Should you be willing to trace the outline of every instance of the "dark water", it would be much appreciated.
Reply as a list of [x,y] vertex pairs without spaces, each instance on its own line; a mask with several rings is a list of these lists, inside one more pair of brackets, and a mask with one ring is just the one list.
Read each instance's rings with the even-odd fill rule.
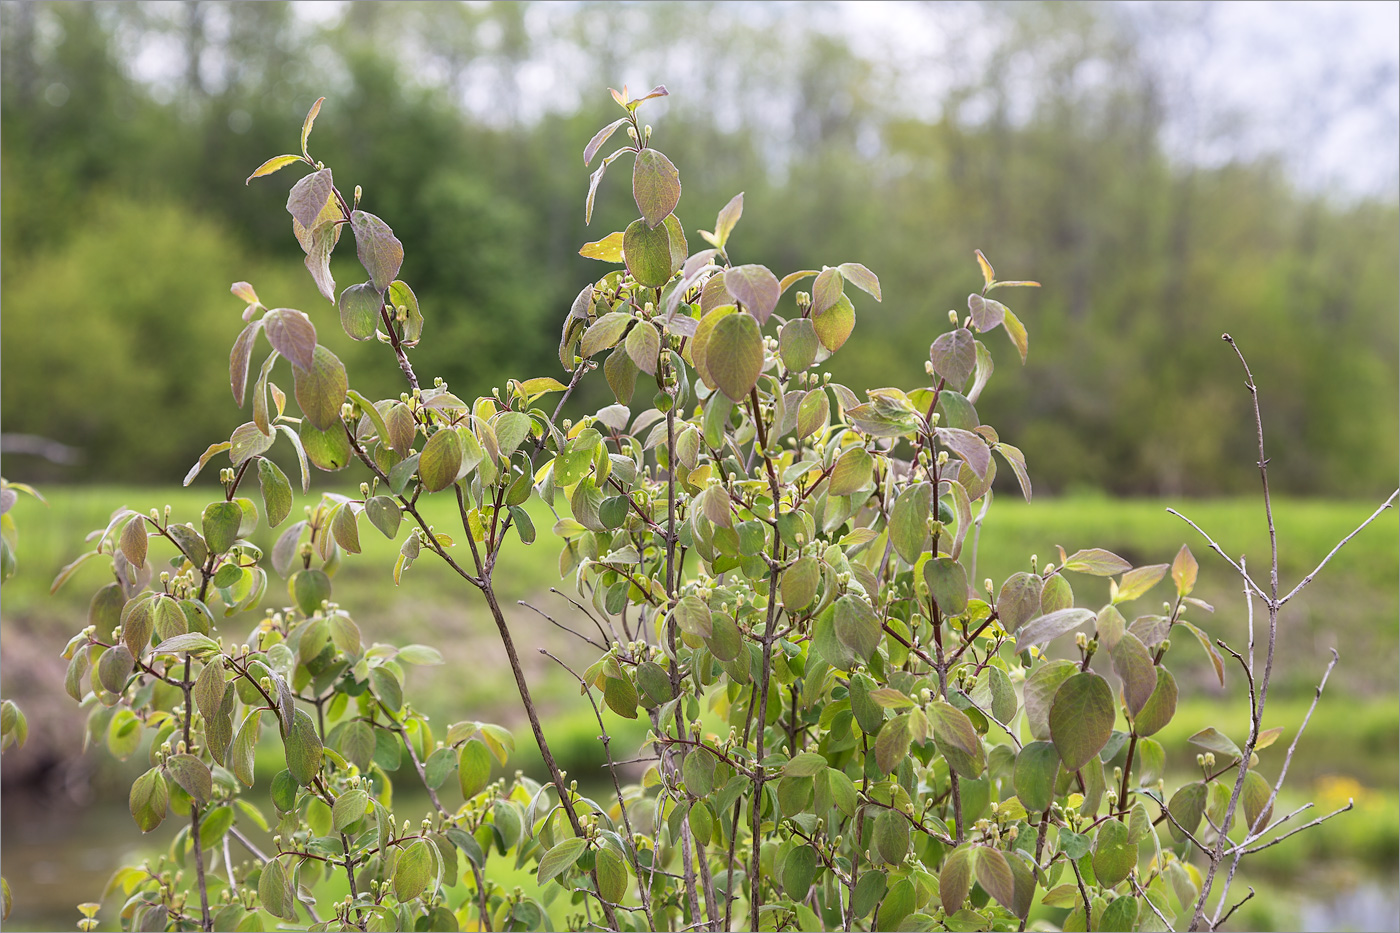
[[[164,852],[183,823],[172,815],[154,832],[143,837],[136,828],[122,800],[103,800],[92,806],[81,806],[6,792],[0,805],[0,871],[9,882],[15,906],[3,929],[19,931],[75,929],[80,916],[76,904],[98,900],[116,868],[134,859]],[[1324,933],[1361,931],[1400,933],[1400,893],[1394,876],[1368,878],[1347,889],[1317,890],[1300,903],[1294,929]],[[113,897],[99,916],[102,930],[117,929],[118,898]],[[414,801],[396,794],[396,804],[405,812],[415,812]]]

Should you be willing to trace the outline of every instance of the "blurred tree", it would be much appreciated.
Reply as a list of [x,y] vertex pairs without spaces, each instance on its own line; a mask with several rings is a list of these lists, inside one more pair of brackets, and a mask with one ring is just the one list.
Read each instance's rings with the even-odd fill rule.
[[[631,219],[625,196],[604,192],[591,227],[584,227],[577,194],[581,144],[606,110],[603,86],[669,84],[666,121],[678,125],[676,161],[705,167],[686,176],[679,213],[693,242],[745,179],[752,212],[732,242],[744,258],[788,268],[854,258],[879,270],[886,295],[836,369],[850,383],[896,383],[922,371],[931,318],[961,305],[970,250],[996,242],[995,264],[1037,276],[1047,287],[1007,298],[1036,325],[1030,378],[996,381],[978,406],[1031,459],[1042,490],[1089,486],[1124,493],[1227,492],[1253,483],[1238,380],[1216,337],[1228,329],[1253,350],[1275,451],[1275,483],[1294,492],[1363,493],[1390,482],[1400,450],[1397,398],[1398,211],[1393,197],[1343,200],[1299,188],[1274,158],[1187,162],[1183,131],[1221,148],[1210,105],[1182,72],[1208,61],[1221,24],[1208,5],[932,4],[893,7],[887,35],[937,36],[938,47],[898,54],[834,4],[346,4],[339,15],[308,15],[288,3],[32,4],[0,2],[0,235],[8,302],[41,270],[99,264],[100,242],[127,244],[94,224],[137,223],[126,209],[98,213],[93,204],[161,203],[212,238],[266,258],[270,269],[300,265],[280,207],[285,187],[241,182],[318,95],[330,98],[316,136],[348,180],[374,178],[365,205],[393,221],[412,258],[429,331],[420,353],[462,393],[485,391],[508,369],[550,372],[559,321],[578,284],[597,268],[575,252]],[[6,304],[4,421],[11,432],[40,404],[52,424],[80,423],[82,403],[142,377],[88,366],[70,327],[33,330]],[[88,272],[66,284],[62,313],[119,331],[133,294],[178,294],[217,315],[226,281],[195,301],[195,273],[215,278],[212,259],[159,258],[151,240],[138,276]],[[74,397],[36,402],[15,389],[31,359],[69,360]],[[186,353],[210,355],[198,330],[183,322]],[[487,367],[467,369],[461,346],[486,346]],[[104,458],[120,464],[125,433],[101,440]],[[1020,366],[1009,343],[992,345],[999,366]],[[341,287],[360,280],[353,261],[336,263]],[[157,301],[148,328],[182,308]],[[313,297],[300,306],[320,319],[335,313]],[[170,452],[169,475],[181,475],[188,452]],[[176,405],[177,395],[154,392],[141,405]]]

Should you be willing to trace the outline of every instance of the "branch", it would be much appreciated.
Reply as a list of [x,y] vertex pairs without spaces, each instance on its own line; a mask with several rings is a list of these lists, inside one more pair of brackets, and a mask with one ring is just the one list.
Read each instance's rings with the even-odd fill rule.
[[1139,883],[1134,875],[1130,875],[1130,881],[1132,886],[1137,893],[1150,907],[1162,924],[1165,929],[1169,931],[1173,929],[1170,922],[1166,918],[1157,906],[1148,896]]
[[1400,495],[1400,489],[1396,489],[1374,513],[1338,543],[1318,565],[1318,566],[1299,582],[1288,594],[1278,601],[1278,605],[1282,606],[1298,594],[1349,541],[1375,520],[1384,512],[1392,507]]
[[1349,798],[1348,803],[1334,811],[1296,828],[1265,843],[1247,849],[1241,854],[1252,854],[1272,846],[1290,837],[1307,829],[1320,824],[1344,812],[1350,811],[1354,806],[1354,800]]
[[1270,597],[1252,578],[1243,567],[1230,558],[1212,538],[1192,520],[1174,509],[1168,507],[1166,511],[1186,522],[1205,539],[1210,548],[1226,561],[1244,580],[1249,587],[1267,602],[1271,601]]

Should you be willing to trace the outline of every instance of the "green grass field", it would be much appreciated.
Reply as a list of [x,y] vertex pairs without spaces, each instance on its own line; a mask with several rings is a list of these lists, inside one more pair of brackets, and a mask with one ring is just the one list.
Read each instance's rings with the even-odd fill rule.
[[[1355,797],[1357,810],[1273,850],[1249,869],[1247,883],[1262,887],[1304,874],[1322,884],[1336,884],[1335,874],[1395,879],[1399,714],[1396,709],[1398,517],[1389,511],[1342,551],[1306,593],[1287,606],[1283,616],[1267,726],[1286,726],[1285,738],[1262,755],[1264,773],[1275,774],[1334,646],[1342,657],[1292,765],[1289,800],[1316,800],[1320,811]],[[1189,526],[1165,510],[1178,507],[1267,581],[1268,537],[1261,506],[1253,500],[1158,501],[1082,497],[1024,502],[1003,495],[994,502],[980,537],[976,575],[999,581],[1037,555],[1041,564],[1059,560],[1056,548],[1106,547],[1138,565],[1169,562],[1185,542],[1202,565],[1197,594],[1217,608],[1193,617],[1211,635],[1242,646],[1248,618],[1238,581]],[[218,490],[91,488],[44,489],[49,506],[23,498],[13,511],[20,533],[18,574],[5,585],[1,660],[6,694],[30,711],[34,737],[77,750],[82,716],[61,690],[62,662],[53,663],[64,642],[85,623],[87,599],[105,574],[96,561],[84,568],[55,596],[48,595],[54,573],[84,549],[83,537],[122,505],[144,510],[171,504],[177,520],[195,520]],[[494,627],[477,595],[428,554],[418,560],[395,589],[391,573],[397,547],[362,522],[363,554],[347,557],[335,579],[335,597],[357,619],[367,639],[396,643],[425,642],[442,648],[448,663],[438,668],[414,668],[407,686],[414,703],[442,725],[465,717],[503,722],[523,737],[515,766],[534,771],[535,758]],[[512,542],[498,566],[497,579],[556,753],[570,773],[584,778],[601,763],[596,724],[588,707],[579,710],[577,683],[531,649],[545,646],[581,670],[593,652],[514,601],[525,599],[572,625],[580,615],[548,588],[558,585],[557,552],[545,533],[555,518],[537,502],[531,506],[541,536],[530,548]],[[1248,724],[1239,669],[1227,668],[1224,690],[1194,639],[1177,639],[1167,658],[1184,692],[1176,720],[1158,736],[1167,750],[1169,767],[1179,774],[1195,757],[1186,737],[1209,724],[1242,736]],[[1377,506],[1378,502],[1276,501],[1281,588],[1289,589]],[[100,803],[121,813],[110,821],[114,854],[136,839],[124,811],[123,768],[99,772]],[[1107,599],[1107,581],[1078,575],[1072,579],[1080,604],[1096,606]],[[455,511],[442,496],[424,499],[423,512],[440,530],[455,530]],[[1171,594],[1166,583],[1129,609],[1148,614]],[[1293,921],[1258,913],[1240,912],[1240,924],[1281,927]],[[265,605],[282,605],[285,584],[274,577]],[[225,631],[240,639],[253,619],[226,622]],[[24,843],[7,820],[5,855]],[[253,539],[269,549],[278,532],[261,527]],[[640,743],[642,732],[623,728],[616,744]],[[42,913],[36,924],[65,922],[63,913]]]

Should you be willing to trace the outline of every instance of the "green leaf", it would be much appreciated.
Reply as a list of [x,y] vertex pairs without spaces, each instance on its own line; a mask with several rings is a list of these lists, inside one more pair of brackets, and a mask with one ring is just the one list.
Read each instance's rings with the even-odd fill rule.
[[828,766],[828,760],[821,755],[813,752],[802,752],[784,764],[783,769],[784,776],[797,777],[812,777],[826,770]]
[[800,902],[805,900],[815,878],[817,867],[817,856],[815,851],[809,844],[800,844],[789,853],[782,866],[781,882],[784,893],[794,901]]
[[945,860],[939,876],[939,897],[945,912],[949,915],[955,914],[962,906],[971,890],[973,878],[974,859],[973,846],[963,845],[954,850]]
[[402,519],[402,511],[397,503],[391,497],[382,495],[369,498],[365,504],[365,513],[373,525],[387,538],[391,540],[395,538]]
[[1128,826],[1118,820],[1110,819],[1101,824],[1095,838],[1092,862],[1096,879],[1102,886],[1111,888],[1124,880],[1137,865],[1138,847],[1130,843]]
[[537,875],[537,883],[543,885],[572,867],[588,845],[583,838],[574,837],[563,840],[552,847],[540,859]]
[[717,386],[732,402],[741,403],[755,386],[764,362],[763,340],[757,322],[749,315],[731,314],[722,318],[715,324],[705,351],[706,365]]
[[370,805],[368,794],[363,790],[357,788],[345,792],[336,800],[332,809],[332,826],[336,832],[344,832],[348,828],[365,817]]
[[647,148],[636,153],[633,176],[633,193],[637,206],[648,226],[654,228],[673,212],[681,196],[681,188],[678,171],[669,159],[658,150]]
[[280,468],[270,460],[261,457],[258,462],[258,472],[261,491],[268,520],[269,527],[277,527],[289,514],[293,499],[290,482]]
[[287,766],[293,778],[302,786],[309,786],[319,772],[323,755],[322,744],[314,721],[306,711],[299,708],[295,710],[292,726],[283,740]]
[[472,740],[464,743],[460,751],[458,761],[458,773],[461,790],[465,800],[469,800],[485,789],[490,780],[491,762],[490,752],[482,742]]
[[165,765],[171,777],[201,806],[207,805],[212,791],[212,777],[208,766],[198,758],[191,754],[181,753],[173,755],[166,759]]
[[342,503],[335,511],[330,523],[332,533],[337,544],[349,553],[356,554],[361,552],[358,529],[357,515],[350,502]]
[[765,323],[774,309],[781,294],[780,284],[777,278],[767,267],[757,264],[749,264],[730,268],[724,274],[724,285],[731,297],[742,306],[761,325]]
[[743,636],[733,619],[726,613],[712,614],[712,628],[710,636],[705,640],[710,652],[721,662],[734,661],[744,649]]
[[845,279],[875,298],[877,302],[882,300],[880,283],[877,276],[862,264],[853,262],[841,263],[837,268]]
[[877,736],[874,749],[876,762],[882,773],[888,774],[894,771],[908,754],[911,742],[910,723],[911,714],[905,712],[884,723]]
[[628,876],[626,864],[622,856],[605,844],[596,851],[594,870],[597,877],[598,891],[604,900],[614,903],[621,903],[626,894],[628,887]]
[[930,592],[942,614],[945,618],[961,615],[966,611],[968,599],[968,583],[965,568],[958,562],[949,557],[939,557],[928,561],[924,564],[923,575]]
[[980,739],[967,714],[943,700],[936,699],[925,708],[933,735],[952,769],[965,777],[977,778],[985,768],[985,753]]
[[1185,620],[1179,620],[1178,624],[1189,630],[1195,637],[1212,662],[1219,683],[1223,688],[1225,680],[1223,659],[1212,644],[1208,635],[1192,623]]
[[237,539],[242,520],[242,509],[238,504],[230,501],[214,502],[206,507],[202,516],[203,537],[211,551],[221,554],[229,550]]
[[1045,811],[1053,801],[1055,784],[1060,767],[1060,758],[1052,742],[1037,741],[1026,744],[1017,756],[1014,769],[1014,783],[1017,796],[1028,812],[1035,813]]
[[856,659],[863,661],[869,659],[878,646],[882,635],[882,628],[880,620],[868,603],[848,593],[838,599],[835,607],[834,632],[839,642],[851,651]]
[[1125,933],[1137,929],[1137,920],[1139,911],[1137,900],[1132,896],[1118,896],[1110,902],[1095,925],[1096,931],[1121,931]]
[[1019,572],[1008,577],[1000,590],[996,605],[1001,623],[1008,632],[1015,632],[1025,623],[1041,614],[1041,599],[1042,583],[1037,575],[1024,572]]
[[[927,525],[932,505],[932,486],[927,483],[918,483],[905,489],[897,499],[890,513],[889,527],[891,540],[897,552],[904,560],[912,565],[929,546],[930,538]],[[964,585],[964,604],[966,589]]]
[[1251,833],[1262,831],[1267,826],[1273,809],[1269,804],[1272,789],[1267,780],[1255,770],[1246,772],[1242,794],[1245,809],[1246,825]]
[[1167,808],[1174,822],[1168,821],[1172,838],[1178,843],[1186,842],[1187,833],[1194,834],[1199,825],[1206,808],[1208,797],[1208,788],[1203,782],[1193,782],[1178,789],[1171,799]]
[[842,347],[853,331],[855,323],[855,310],[848,297],[843,295],[835,304],[820,315],[813,318],[813,325],[820,343],[831,353],[835,353]]
[[711,634],[713,625],[711,612],[708,606],[695,595],[687,595],[678,602],[673,613],[673,618],[682,631],[695,637],[704,638]]
[[627,226],[623,236],[624,259],[628,270],[640,285],[657,289],[667,284],[672,274],[671,234],[665,223],[650,227],[645,220],[638,220]]
[[362,771],[367,769],[373,757],[376,746],[374,731],[367,722],[350,722],[339,736],[339,751],[344,758]]
[[322,570],[315,568],[296,572],[289,582],[292,596],[302,614],[309,616],[321,608],[322,602],[330,597],[332,589],[328,575]]
[[1103,577],[1113,576],[1131,570],[1131,564],[1121,557],[1108,550],[1097,548],[1079,550],[1064,561],[1062,569]]
[[259,735],[259,727],[262,710],[253,708],[247,715],[240,727],[228,751],[227,765],[237,778],[249,787],[253,786],[254,778],[253,767],[254,755]]
[[345,367],[330,349],[317,345],[314,351],[312,365],[308,367],[293,366],[295,397],[305,416],[319,431],[329,431],[333,428],[340,429],[341,408],[346,399],[348,383]]
[[820,345],[814,324],[810,319],[800,318],[787,322],[781,329],[779,335],[779,353],[784,367],[793,373],[805,370],[814,362]]
[[650,375],[655,375],[661,346],[660,336],[654,325],[646,321],[639,321],[628,333],[625,344],[626,351],[639,370]]
[[258,884],[259,905],[273,915],[289,922],[296,921],[296,892],[279,858],[273,858],[264,865]]
[[371,669],[370,674],[370,684],[375,696],[393,713],[397,714],[403,707],[402,688],[398,679],[392,671],[382,665]]
[[875,909],[885,894],[887,881],[885,872],[874,869],[861,870],[851,901],[854,917],[863,918]]
[[263,317],[264,331],[271,346],[298,367],[308,369],[312,367],[317,340],[316,330],[309,317],[301,311],[287,308],[269,310]]
[[339,297],[338,306],[342,327],[347,335],[356,340],[367,340],[373,337],[381,320],[384,301],[382,291],[375,288],[371,281],[350,286],[343,291]]
[[166,816],[169,798],[168,788],[159,768],[153,768],[137,778],[132,785],[129,797],[130,811],[136,823],[144,834],[150,832],[159,826]]
[[691,749],[682,763],[682,775],[688,792],[697,797],[708,796],[713,789],[713,780],[718,761],[709,749],[702,747]]
[[1111,735],[1114,719],[1113,694],[1106,680],[1098,674],[1086,671],[1071,676],[1057,689],[1049,714],[1048,723],[1051,738],[1067,771],[1077,771],[1102,750]]
[[799,559],[784,571],[781,580],[782,605],[791,613],[799,612],[811,605],[821,579],[820,568],[816,558],[809,555]]
[[832,496],[847,496],[852,495],[870,483],[875,462],[869,452],[862,447],[850,447],[837,460],[830,475],[828,494]]
[[1189,737],[1188,741],[1213,752],[1238,760],[1243,755],[1237,745],[1225,735],[1213,727],[1208,727]]
[[877,853],[884,862],[893,865],[897,865],[902,862],[908,850],[910,838],[908,821],[902,813],[882,808],[876,815],[874,822],[872,854]]
[[1001,723],[1009,723],[1019,707],[1019,699],[1007,673],[999,667],[991,666],[987,669],[989,687],[992,695],[992,713]]
[[424,447],[418,463],[418,473],[425,490],[430,493],[437,492],[452,486],[456,481],[463,459],[463,442],[457,431],[451,428],[442,428],[430,437]]
[[989,846],[980,845],[974,847],[975,874],[978,882],[991,897],[1008,909],[1014,909],[1015,897],[1014,879],[1006,857],[1000,850]]
[[434,862],[429,842],[423,839],[419,839],[401,849],[394,871],[393,884],[396,898],[401,902],[409,901],[417,897],[426,890],[433,873]]
[[1147,701],[1135,715],[1134,722],[1135,731],[1141,736],[1149,736],[1159,731],[1170,722],[1176,711],[1178,692],[1176,681],[1170,671],[1164,667],[1158,667],[1156,685]]
[[808,391],[799,404],[797,428],[797,437],[804,438],[821,430],[827,425],[829,418],[829,401],[826,391],[820,387]]
[[1158,680],[1158,672],[1151,655],[1141,641],[1131,633],[1125,633],[1111,651],[1114,670],[1122,680],[1124,699],[1130,715],[1135,719],[1155,692]]
[[375,289],[382,293],[395,279],[402,264],[404,254],[402,244],[394,235],[391,229],[383,220],[367,212],[356,210],[351,213],[351,224],[356,240],[358,258],[368,274]]
[[607,677],[605,681],[604,688],[604,699],[607,706],[619,715],[628,719],[636,719],[639,699],[636,689],[630,679],[624,678]]

